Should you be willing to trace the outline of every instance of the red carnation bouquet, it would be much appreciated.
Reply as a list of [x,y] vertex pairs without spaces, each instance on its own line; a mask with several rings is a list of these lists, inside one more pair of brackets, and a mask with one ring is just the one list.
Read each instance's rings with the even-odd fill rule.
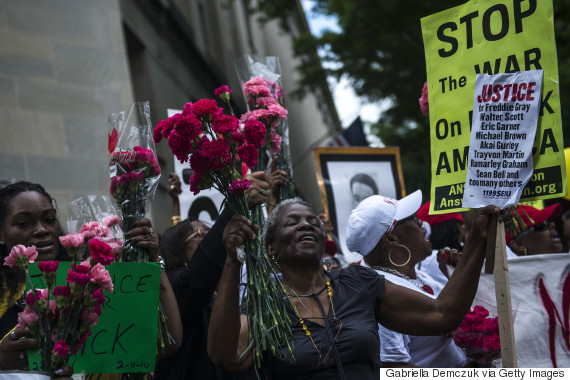
[[[91,327],[97,324],[106,298],[103,292],[113,292],[113,285],[111,277],[105,267],[115,258],[111,247],[104,242],[94,238],[89,241],[89,249],[91,253],[91,259],[78,263],[77,256],[73,255],[76,250],[70,250],[74,262],[68,272],[65,285],[56,285],[57,270],[59,265],[59,261],[42,261],[37,264],[47,288],[38,290],[32,282],[29,272],[29,264],[34,262],[37,257],[36,246],[27,247],[20,245],[13,247],[9,255],[5,259],[4,264],[12,268],[16,266],[26,273],[26,280],[30,289],[25,297],[26,305],[23,311],[18,314],[18,327],[29,329],[33,337],[38,340],[41,359],[40,370],[48,372],[53,375],[55,370],[67,364],[71,355],[76,354],[83,346],[91,333]],[[60,238],[64,247],[69,242],[77,247],[84,243],[76,236],[64,236]]]
[[[211,99],[201,99],[194,103],[187,103],[181,112],[159,122],[154,131],[154,140],[156,144],[163,139],[167,139],[169,147],[180,162],[189,161],[193,173],[189,181],[191,191],[196,194],[205,189],[214,188],[226,197],[224,203],[236,213],[248,217],[255,223],[249,211],[245,192],[251,183],[243,178],[244,165],[252,169],[257,168],[260,155],[259,151],[265,145],[267,129],[263,122],[252,118],[245,121],[242,126],[236,116],[224,114],[223,109],[218,107],[216,101]],[[249,321],[250,338],[255,342],[251,347],[255,352],[254,356],[256,364],[260,368],[261,350],[271,350],[284,359],[292,360],[290,325],[282,297],[284,289],[261,245],[260,237],[254,240],[247,240],[245,246],[245,259],[248,277],[247,290],[248,309],[254,311]],[[216,89],[215,94],[229,105],[231,91],[226,85]],[[272,274],[276,281],[268,280]],[[285,349],[275,351],[280,347]]]
[[501,358],[501,350],[498,321],[498,317],[489,317],[489,312],[485,307],[477,305],[473,309],[469,311],[457,330],[452,334],[456,345],[463,349],[468,359],[472,361],[483,365],[487,365],[493,361]]
[[[127,111],[115,113],[109,116],[109,140],[108,144],[110,173],[111,179],[110,192],[122,214],[122,231],[130,231],[134,227],[134,223],[145,216],[150,201],[153,197],[161,174],[161,170],[156,158],[156,153],[151,134],[152,126],[148,102],[133,103]],[[129,262],[139,262],[148,261],[145,250],[134,246],[127,240],[122,250],[120,261]]]
[[[259,151],[258,164],[255,170],[266,170],[268,163],[268,154],[277,155],[277,169],[284,170],[292,180],[292,169],[289,145],[289,133],[287,119],[287,112],[283,95],[281,80],[281,69],[278,57],[272,57],[258,58],[247,55],[234,62],[236,70],[249,111],[241,117],[241,121],[245,122],[251,119],[261,121],[267,129],[267,134],[263,145]],[[296,196],[296,192],[292,181],[288,185],[279,187],[280,201]]]

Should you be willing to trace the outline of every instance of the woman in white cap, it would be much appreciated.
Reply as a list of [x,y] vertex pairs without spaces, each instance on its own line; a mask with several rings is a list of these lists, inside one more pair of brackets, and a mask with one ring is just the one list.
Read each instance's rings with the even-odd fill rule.
[[[405,200],[409,203],[404,207],[402,201],[395,204],[393,200],[382,196],[373,196],[365,199],[359,207],[353,211],[348,223],[347,248],[363,253],[365,263],[384,277],[386,281],[409,289],[434,299],[439,295],[444,286],[427,274],[415,269],[416,265],[430,256],[432,247],[430,241],[426,239],[426,231],[416,214],[421,202],[421,192],[417,191]],[[403,334],[379,325],[380,343],[380,356],[383,367],[462,367],[467,364],[467,360],[461,349],[456,346],[450,334],[435,336],[420,336]],[[378,226],[388,226],[388,230],[383,233],[384,227],[378,233]],[[398,220],[394,225],[393,219]]]
[[[496,207],[481,208],[477,216],[472,235],[465,248],[463,257],[447,287],[434,299],[404,287],[387,282],[372,269],[357,265],[326,271],[322,265],[326,238],[322,224],[309,204],[297,198],[284,201],[277,206],[266,222],[263,238],[267,253],[279,266],[287,293],[284,294],[294,340],[294,363],[285,362],[268,353],[261,362],[268,379],[378,379],[380,366],[378,322],[393,330],[412,335],[440,335],[450,332],[458,326],[469,308],[475,293],[486,247],[486,233],[490,215],[499,213]],[[224,231],[224,241],[228,255],[218,288],[218,294],[212,312],[208,336],[208,351],[213,362],[228,370],[241,371],[253,364],[252,350],[248,350],[248,315],[240,315],[238,299],[240,264],[235,251],[248,239],[256,238],[250,221],[240,216],[234,216]],[[398,221],[414,214],[421,204],[421,195],[414,194],[399,201],[386,199],[385,217],[373,224],[366,218],[362,222],[350,219],[356,229],[361,228],[362,252],[368,253],[391,232]]]

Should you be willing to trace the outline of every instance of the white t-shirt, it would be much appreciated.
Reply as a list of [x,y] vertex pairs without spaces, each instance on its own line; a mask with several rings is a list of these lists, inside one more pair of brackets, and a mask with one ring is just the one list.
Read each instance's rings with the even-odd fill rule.
[[[430,368],[454,368],[466,366],[467,360],[461,349],[456,346],[450,333],[444,336],[413,336],[397,333],[384,327],[379,324],[380,348],[381,362],[393,362],[408,363],[419,367]],[[419,288],[409,281],[393,274],[380,271],[376,271],[380,274],[384,275],[385,279],[393,283],[425,294],[435,299],[444,287],[429,276],[422,272],[416,271],[417,276],[422,278],[421,279],[435,291],[433,296]]]

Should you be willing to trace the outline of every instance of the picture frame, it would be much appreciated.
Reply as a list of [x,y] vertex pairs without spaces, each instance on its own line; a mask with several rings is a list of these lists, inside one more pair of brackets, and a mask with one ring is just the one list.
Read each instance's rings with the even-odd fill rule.
[[376,194],[396,199],[400,199],[406,195],[400,157],[399,147],[372,148],[368,147],[319,147],[314,149],[314,154],[317,178],[324,211],[328,216],[334,229],[332,238],[337,241],[338,248],[347,263],[353,263],[361,260],[362,256],[355,252],[350,252],[346,246],[346,228],[348,219],[353,208],[365,197]]

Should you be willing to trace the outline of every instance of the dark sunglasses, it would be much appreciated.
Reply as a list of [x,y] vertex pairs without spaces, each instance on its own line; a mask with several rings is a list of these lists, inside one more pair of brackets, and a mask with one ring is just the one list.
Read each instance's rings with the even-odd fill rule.
[[413,214],[412,216],[402,219],[396,222],[397,223],[393,226],[395,227],[405,224],[411,221],[416,222],[414,223],[419,223],[419,220],[416,214]]

